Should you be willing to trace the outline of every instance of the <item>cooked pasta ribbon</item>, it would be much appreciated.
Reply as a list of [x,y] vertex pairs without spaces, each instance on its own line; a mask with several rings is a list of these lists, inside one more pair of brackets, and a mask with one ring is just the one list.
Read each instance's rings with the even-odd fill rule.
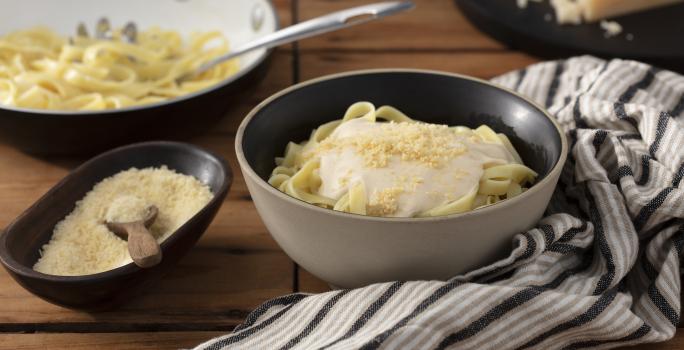
[[276,165],[269,180],[271,185],[293,197],[325,208],[362,215],[431,217],[461,213],[517,196],[536,180],[537,174],[526,166],[508,138],[485,125],[473,129],[463,126],[450,127],[416,121],[391,106],[377,108],[369,102],[359,102],[350,106],[341,119],[326,123],[313,130],[308,140],[300,143],[289,142],[282,157],[276,158]]
[[8,34],[0,38],[0,104],[28,108],[59,110],[104,110],[159,102],[197,91],[216,84],[237,72],[239,63],[235,60],[222,63],[203,73],[178,83],[177,79],[204,63],[228,51],[228,40],[218,31],[194,34],[185,46],[179,33],[154,27],[138,33],[137,42],[133,44],[123,41],[121,30],[114,30],[111,40],[80,37],[66,38],[46,28],[39,27]]

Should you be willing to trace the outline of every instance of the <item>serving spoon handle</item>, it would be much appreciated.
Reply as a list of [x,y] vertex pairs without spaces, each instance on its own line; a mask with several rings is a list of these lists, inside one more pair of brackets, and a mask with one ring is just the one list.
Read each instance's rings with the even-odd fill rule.
[[412,1],[388,1],[361,6],[339,11],[284,28],[247,43],[238,47],[226,54],[215,58],[201,65],[194,71],[179,78],[179,82],[207,71],[218,64],[248,52],[262,48],[269,48],[306,38],[378,19],[411,9],[415,6]]

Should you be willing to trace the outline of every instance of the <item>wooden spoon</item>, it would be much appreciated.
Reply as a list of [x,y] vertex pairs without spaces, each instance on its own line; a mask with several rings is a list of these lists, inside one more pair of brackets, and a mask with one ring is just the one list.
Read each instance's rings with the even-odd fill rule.
[[162,258],[162,252],[156,239],[148,230],[158,215],[158,208],[152,205],[147,208],[145,216],[142,220],[130,222],[113,222],[105,221],[107,228],[123,239],[127,239],[129,252],[132,259],[137,266],[144,268],[152,267],[158,264]]

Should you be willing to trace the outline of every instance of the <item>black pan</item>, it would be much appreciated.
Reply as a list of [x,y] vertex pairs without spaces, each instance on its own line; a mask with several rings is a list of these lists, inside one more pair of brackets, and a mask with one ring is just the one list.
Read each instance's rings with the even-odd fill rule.
[[[250,87],[254,86],[266,73],[271,51],[261,50],[240,57],[240,69],[238,73],[215,86],[172,100],[143,106],[95,112],[81,111],[56,111],[7,107],[0,107],[0,142],[9,143],[28,153],[47,155],[62,154],[82,154],[91,155],[114,146],[150,139],[183,139],[207,130],[228,112],[231,106],[239,103],[246,98]],[[141,30],[153,26],[179,31],[185,37],[193,32],[219,30],[228,38],[229,44],[235,46],[262,36],[278,29],[278,17],[271,0],[243,0],[239,1],[207,0],[184,1],[170,0],[143,1],[133,0],[119,0],[112,2],[81,0],[63,0],[52,2],[41,2],[41,11],[33,11],[37,3],[30,1],[0,0],[0,6],[13,11],[0,11],[0,35],[38,25],[46,26],[64,35],[73,35],[77,24],[83,21],[92,33],[96,22],[101,16],[107,16],[115,28],[133,20]],[[32,16],[17,16],[16,13],[32,13]]]
[[[556,24],[554,12],[547,0],[540,3],[531,2],[526,9],[518,9],[515,0],[455,0],[465,15],[481,30],[513,48],[524,50],[545,58],[556,58],[575,55],[590,54],[605,58],[622,58],[639,60],[679,71],[684,71],[684,4],[673,5],[652,10],[618,17],[613,19],[623,26],[623,34],[610,38],[604,38],[604,32],[597,23],[582,24],[577,26]],[[551,20],[544,19],[547,14],[551,14]],[[628,41],[627,34],[631,34],[634,38]]]

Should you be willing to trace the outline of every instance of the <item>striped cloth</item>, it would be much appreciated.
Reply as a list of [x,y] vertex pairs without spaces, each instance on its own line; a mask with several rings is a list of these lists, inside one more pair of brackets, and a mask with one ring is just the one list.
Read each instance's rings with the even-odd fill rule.
[[196,349],[549,349],[609,348],[632,344],[664,341],[673,337],[680,317],[680,261],[684,247],[684,190],[679,188],[684,172],[684,76],[636,62],[620,60],[605,61],[592,57],[584,56],[539,64],[495,78],[495,83],[514,89],[544,105],[560,122],[571,142],[571,153],[545,218],[536,227],[515,237],[513,253],[506,259],[448,281],[414,281],[377,284],[358,289],[335,291],[316,295],[292,294],[268,301],[251,313],[233,333],[201,344]]

